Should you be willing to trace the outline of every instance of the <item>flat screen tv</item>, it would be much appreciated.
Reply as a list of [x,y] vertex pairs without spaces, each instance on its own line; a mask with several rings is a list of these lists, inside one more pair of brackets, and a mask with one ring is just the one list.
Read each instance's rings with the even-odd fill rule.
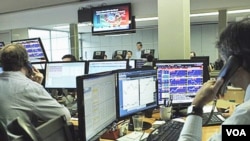
[[95,35],[118,34],[126,33],[130,32],[134,32],[135,25],[134,16],[132,19],[131,7],[131,3],[125,3],[123,4],[111,5],[98,7],[94,7],[91,9],[92,17],[92,34]]

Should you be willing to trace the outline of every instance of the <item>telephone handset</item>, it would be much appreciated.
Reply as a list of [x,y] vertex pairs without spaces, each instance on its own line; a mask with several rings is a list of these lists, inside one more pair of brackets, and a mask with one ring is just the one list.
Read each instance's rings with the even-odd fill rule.
[[224,83],[223,84],[220,88],[218,92],[218,94],[222,95],[223,96],[225,92],[230,80],[232,76],[241,65],[242,62],[240,57],[237,57],[232,55],[232,56],[229,57],[226,64],[223,67],[220,72],[218,76],[218,78],[222,78],[224,79]]
[[32,64],[28,61],[27,63],[26,61],[26,67],[28,71],[28,77],[30,77],[33,73],[33,68]]

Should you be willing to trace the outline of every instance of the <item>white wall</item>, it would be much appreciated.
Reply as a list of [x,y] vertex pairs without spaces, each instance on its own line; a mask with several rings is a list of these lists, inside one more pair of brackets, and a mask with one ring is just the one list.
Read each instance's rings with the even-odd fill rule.
[[[156,29],[148,29],[140,30],[136,31],[136,33],[130,35],[118,36],[92,36],[91,33],[87,34],[83,34],[81,37],[83,40],[82,45],[83,43],[83,58],[86,59],[91,59],[93,54],[93,51],[100,50],[104,50],[108,56],[109,60],[110,58],[111,60],[112,54],[115,50],[132,50],[134,53],[136,50],[136,42],[140,40],[143,44],[143,48],[146,49],[154,49],[156,50],[155,55],[156,58],[158,58],[158,29],[154,28]],[[216,47],[215,49],[215,44],[217,40],[218,34],[218,24],[203,24],[199,25],[192,25],[191,28],[191,50],[196,52],[197,56],[209,56],[212,63],[218,58],[218,53]],[[85,55],[87,51],[87,56],[85,56]]]

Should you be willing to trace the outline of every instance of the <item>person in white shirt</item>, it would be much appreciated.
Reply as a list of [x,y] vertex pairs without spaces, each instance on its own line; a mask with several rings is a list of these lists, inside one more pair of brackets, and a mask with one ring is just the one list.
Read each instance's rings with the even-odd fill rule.
[[136,59],[141,59],[141,54],[142,46],[143,48],[142,42],[137,42],[136,45],[137,49],[136,54]]
[[[249,41],[250,33],[250,19],[248,18],[240,21],[229,24],[225,29],[220,35],[219,40],[217,43],[217,47],[219,51],[221,57],[226,64],[229,56],[234,56],[242,61],[238,64],[241,64],[239,68],[237,68],[236,72],[231,76],[230,81],[233,86],[242,88],[245,92],[244,102],[236,107],[232,114],[221,124],[224,125],[250,125],[250,54],[250,39]],[[220,88],[224,82],[224,78],[218,78],[217,81],[213,80],[207,81],[198,92],[193,101],[192,106],[187,109],[191,108],[196,109],[188,115],[181,133],[179,137],[179,141],[201,141],[202,135],[202,108],[207,104],[212,101],[216,98]],[[211,136],[209,140],[214,141],[222,141],[222,128],[220,131]],[[236,65],[235,63],[232,65]]]

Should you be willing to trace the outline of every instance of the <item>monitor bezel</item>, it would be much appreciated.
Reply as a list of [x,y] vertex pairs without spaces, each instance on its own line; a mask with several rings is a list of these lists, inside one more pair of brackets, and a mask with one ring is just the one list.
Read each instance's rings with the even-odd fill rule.
[[[159,106],[158,103],[157,85],[157,80],[155,80],[155,88],[156,88],[155,90],[156,102],[154,106],[145,108],[145,109],[139,111],[135,111],[126,115],[122,116],[120,114],[120,106],[119,102],[120,98],[119,91],[119,82],[118,78],[119,72],[127,72],[138,71],[149,70],[156,71],[156,69],[152,68],[135,68],[133,69],[127,69],[117,70],[117,72],[116,70],[117,74],[116,78],[117,76],[116,83],[117,84],[116,91],[117,95],[116,99],[117,98],[116,102],[117,102],[116,104],[117,108],[116,106],[117,111],[116,112],[118,121],[119,120],[123,120],[131,118],[131,116],[139,112],[146,112],[146,111],[154,109],[158,107]],[[156,76],[157,78],[157,73]]]
[[40,62],[49,62],[46,52],[44,46],[40,37],[36,37],[38,38],[31,38],[16,40],[12,40],[11,43],[18,43],[23,45],[23,44],[19,42],[26,42],[34,40],[37,40],[38,41],[44,55],[44,60],[38,61],[30,61],[31,63]]

